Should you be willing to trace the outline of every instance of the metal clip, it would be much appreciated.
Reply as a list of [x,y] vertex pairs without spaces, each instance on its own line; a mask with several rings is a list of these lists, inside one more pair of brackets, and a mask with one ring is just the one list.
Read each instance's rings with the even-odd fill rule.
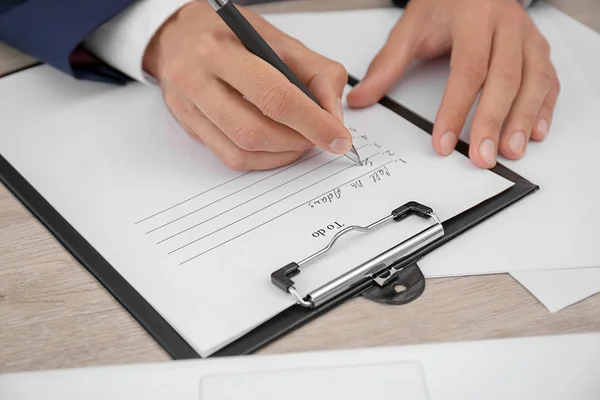
[[[432,209],[419,203],[412,201],[394,210],[391,214],[365,227],[353,225],[343,229],[334,236],[327,246],[299,262],[293,262],[271,274],[272,283],[285,292],[290,293],[298,299],[297,303],[305,307],[317,307],[354,286],[370,279],[380,286],[384,285],[388,282],[400,271],[405,267],[400,262],[423,247],[443,236],[444,232],[442,223]],[[341,236],[353,230],[364,232],[370,231],[390,220],[400,221],[411,215],[417,215],[421,217],[434,220],[435,224],[427,228],[403,242],[315,290],[305,297],[299,295],[294,285],[292,278],[300,273],[300,267],[328,251]]]

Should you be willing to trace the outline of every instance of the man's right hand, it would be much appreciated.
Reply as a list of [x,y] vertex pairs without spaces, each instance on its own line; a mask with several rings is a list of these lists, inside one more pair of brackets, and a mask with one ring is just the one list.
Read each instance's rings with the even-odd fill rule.
[[350,150],[352,142],[351,134],[343,124],[341,100],[347,80],[346,70],[340,64],[311,51],[302,44],[271,25],[258,15],[238,6],[242,13],[319,101],[324,109],[320,107],[276,69],[247,50],[216,13],[206,2],[192,2],[184,7],[164,24],[148,46],[144,58],[144,69],[159,81],[166,101],[175,118],[190,135],[201,140],[226,166],[238,170],[261,170],[274,168],[291,163],[299,158],[309,149],[316,146],[337,154],[343,154]]

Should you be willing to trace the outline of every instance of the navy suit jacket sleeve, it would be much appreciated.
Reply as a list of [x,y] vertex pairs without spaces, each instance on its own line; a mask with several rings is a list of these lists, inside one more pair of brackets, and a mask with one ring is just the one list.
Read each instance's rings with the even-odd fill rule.
[[130,80],[127,76],[97,59],[81,48],[80,44],[88,35],[129,6],[135,0],[0,0],[0,40],[43,62],[56,68],[78,79],[83,79],[123,84]]

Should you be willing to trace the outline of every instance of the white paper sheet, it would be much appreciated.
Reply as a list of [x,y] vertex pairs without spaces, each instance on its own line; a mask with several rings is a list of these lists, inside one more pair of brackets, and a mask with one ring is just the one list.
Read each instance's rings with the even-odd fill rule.
[[514,278],[525,287],[551,312],[556,312],[581,301],[600,292],[600,268],[584,268],[580,269],[555,270],[541,271],[524,271],[510,273]]
[[[556,312],[581,301],[600,292],[600,268],[594,268],[547,271],[529,271],[515,272],[511,274],[516,280],[524,286],[551,312]],[[578,75],[586,82],[589,89],[595,90],[600,100],[600,75],[597,70],[600,65],[600,51],[592,51],[598,47],[591,42],[596,43],[598,34],[584,25],[562,15],[558,16],[556,12],[549,14],[555,17],[556,30],[564,36],[564,41],[571,53],[571,67],[574,73]]]
[[[593,87],[599,88],[597,72],[600,58],[600,36],[549,5],[542,3],[531,9],[531,15],[551,44],[553,61],[560,77],[563,89],[555,113],[550,135],[544,143],[531,143],[526,158],[516,162],[501,160],[504,164],[540,186],[541,191],[500,215],[496,216],[454,240],[451,246],[446,246],[428,255],[421,263],[424,273],[429,277],[483,274],[512,271],[557,269],[600,266],[596,227],[600,222],[600,185],[597,177],[600,172],[596,151],[600,146],[600,102]],[[308,13],[303,16],[293,15],[271,15],[267,18],[280,28],[301,39],[309,47],[344,64],[350,73],[359,78],[364,75],[371,60],[384,43],[390,30],[401,14],[401,10],[378,9],[323,13]],[[390,96],[414,111],[433,121],[442,96],[448,73],[448,60],[444,59],[409,70],[402,81],[391,91]],[[326,34],[329,29],[336,30],[336,35]],[[468,123],[463,133],[463,139],[470,128]]]
[[276,369],[268,371],[213,375],[204,376],[201,380],[199,400],[279,400],[283,398],[287,400],[330,399],[366,399],[398,397],[404,400],[428,400],[426,384],[420,364],[416,362],[392,363],[322,368],[318,367],[298,368],[282,370]]
[[[389,347],[264,356],[249,356],[166,362],[154,364],[126,365],[66,370],[44,371],[0,375],[0,399],[15,400],[105,400],[158,399],[198,400],[200,395],[200,379],[205,375],[245,373],[306,368],[329,368],[339,366],[377,365],[407,361],[420,363],[424,372],[429,398],[435,400],[596,400],[600,397],[600,381],[597,376],[600,369],[600,333],[571,335]],[[387,397],[402,399],[402,387],[398,385],[398,390]]]
[[[360,111],[347,111],[345,120],[354,132],[357,149],[368,163],[357,167],[344,157],[314,151],[295,164],[272,171],[240,173],[227,169],[202,145],[189,138],[169,114],[159,90],[136,84],[122,87],[76,81],[44,66],[0,80],[0,119],[3,127],[0,136],[0,152],[202,356],[208,355],[293,304],[295,299],[272,285],[270,274],[290,262],[299,261],[327,245],[339,226],[371,224],[404,203],[415,200],[431,206],[443,221],[508,188],[512,183],[492,173],[474,168],[466,158],[457,153],[447,160],[437,156],[431,149],[429,136],[394,113],[380,106]],[[307,271],[294,279],[301,294],[312,290],[432,224],[415,216],[399,223],[389,223],[366,235],[350,235],[338,241],[330,251],[306,267]]]

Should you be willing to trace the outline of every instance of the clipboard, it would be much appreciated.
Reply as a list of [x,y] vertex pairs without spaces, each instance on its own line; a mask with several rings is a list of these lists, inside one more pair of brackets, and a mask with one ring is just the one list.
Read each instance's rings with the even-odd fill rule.
[[[510,188],[447,220],[441,222],[430,205],[413,202],[402,204],[368,226],[350,228],[367,232],[385,223],[400,223],[407,218],[423,218],[432,222],[429,227],[381,254],[374,255],[370,261],[353,269],[304,297],[298,297],[293,278],[299,273],[310,273],[311,262],[336,243],[334,239],[322,252],[309,255],[303,260],[290,260],[289,264],[272,272],[270,279],[276,290],[282,290],[291,296],[297,296],[297,303],[290,307],[214,353],[209,357],[217,357],[249,354],[338,306],[348,299],[360,296],[369,300],[393,306],[403,305],[419,298],[425,289],[425,279],[418,265],[418,261],[431,251],[444,244],[483,221],[538,190],[538,186],[498,163],[491,171],[514,183]],[[177,332],[102,256],[11,164],[0,155],[0,180],[11,192],[56,238],[66,250],[103,285],[106,289],[174,359],[202,358]],[[379,103],[421,129],[431,135],[433,124],[405,107],[385,96]],[[460,140],[455,150],[468,157],[468,144]],[[355,78],[349,77],[348,84],[353,86],[358,82]]]

